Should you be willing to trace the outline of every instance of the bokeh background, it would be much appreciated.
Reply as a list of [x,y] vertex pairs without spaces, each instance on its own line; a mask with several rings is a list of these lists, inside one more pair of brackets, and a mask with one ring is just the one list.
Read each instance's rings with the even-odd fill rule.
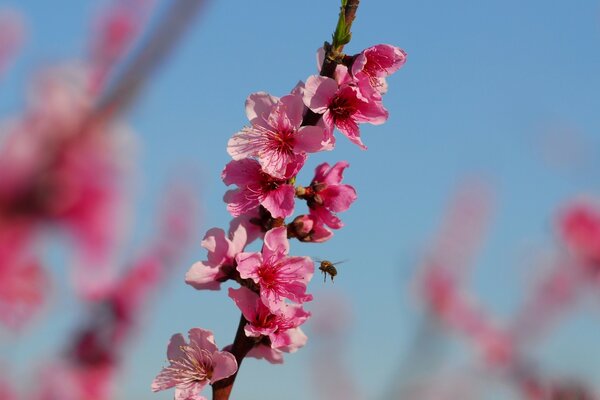
[[[344,178],[358,190],[358,201],[341,216],[347,226],[325,244],[292,243],[292,253],[336,261],[345,260],[333,285],[316,276],[310,287],[316,298],[307,308],[315,312],[337,304],[348,318],[337,344],[342,346],[348,375],[362,394],[356,398],[383,399],[387,390],[407,372],[402,362],[409,353],[423,314],[413,282],[422,255],[438,228],[450,198],[463,183],[474,180],[487,184],[494,204],[492,218],[468,290],[496,316],[510,318],[526,294],[536,266],[533,257],[556,245],[554,226],[556,213],[564,203],[575,196],[598,194],[600,173],[600,2],[591,0],[573,2],[521,1],[361,1],[348,51],[353,54],[373,44],[390,43],[407,50],[408,63],[390,79],[384,102],[391,115],[386,125],[360,128],[368,151],[362,151],[340,136],[335,151],[311,156],[298,181],[308,183],[318,162],[348,160],[351,165]],[[225,292],[198,292],[182,282],[188,266],[206,256],[199,243],[208,227],[227,227],[230,218],[221,199],[226,188],[218,177],[229,158],[224,147],[229,137],[247,123],[243,103],[250,92],[265,91],[277,96],[287,93],[297,82],[316,72],[315,50],[331,37],[339,7],[336,1],[309,0],[300,2],[264,1],[247,2],[210,0],[168,60],[153,77],[125,119],[135,132],[137,145],[131,249],[148,237],[158,201],[169,179],[182,174],[192,179],[200,206],[195,244],[145,316],[139,335],[133,342],[120,382],[119,399],[170,399],[172,392],[150,393],[149,384],[165,362],[166,343],[171,335],[197,326],[213,330],[218,344],[223,347],[233,339],[239,313]],[[90,22],[100,2],[87,0],[4,1],[2,5],[23,13],[29,35],[17,61],[5,77],[0,90],[0,115],[9,116],[23,107],[26,85],[35,70],[58,61],[81,56],[87,44]],[[53,355],[63,344],[82,313],[65,281],[62,247],[55,244],[43,247],[52,271],[53,296],[45,311],[28,330],[17,336],[2,332],[0,350],[13,380],[22,388],[29,386],[31,369],[41,358]],[[326,371],[315,374],[319,344],[328,343],[307,322],[308,345],[278,366],[255,360],[245,360],[233,392],[238,399],[319,399],[319,382],[331,379]],[[600,381],[599,299],[595,297],[531,349],[537,361],[552,373],[578,377],[591,384]],[[464,341],[450,332],[439,335],[445,349],[441,369],[462,368],[478,358]],[[483,398],[518,398],[510,386],[492,378]]]

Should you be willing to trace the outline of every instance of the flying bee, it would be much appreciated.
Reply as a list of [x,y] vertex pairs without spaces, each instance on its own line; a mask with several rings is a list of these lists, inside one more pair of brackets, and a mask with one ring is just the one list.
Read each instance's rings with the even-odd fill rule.
[[334,278],[337,274],[337,270],[335,266],[346,261],[346,260],[333,263],[331,261],[325,260],[318,260],[316,261],[320,263],[319,270],[323,273],[324,277],[324,282],[326,282],[327,275],[329,275],[331,279],[332,283],[334,279]]

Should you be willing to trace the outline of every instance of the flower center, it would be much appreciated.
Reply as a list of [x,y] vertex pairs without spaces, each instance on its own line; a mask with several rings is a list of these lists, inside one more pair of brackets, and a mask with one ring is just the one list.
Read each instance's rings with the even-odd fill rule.
[[347,119],[352,115],[354,110],[350,102],[346,97],[335,97],[330,106],[330,110],[335,120],[343,120]]
[[199,348],[194,342],[189,345],[179,347],[183,355],[178,359],[174,360],[170,360],[171,364],[167,369],[170,373],[170,377],[182,385],[190,385],[196,382],[203,382],[208,380],[212,377],[213,367],[212,354],[206,350]]

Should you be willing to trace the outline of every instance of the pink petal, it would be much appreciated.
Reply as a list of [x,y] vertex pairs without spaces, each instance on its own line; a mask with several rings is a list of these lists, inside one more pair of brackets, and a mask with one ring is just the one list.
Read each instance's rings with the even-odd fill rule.
[[340,184],[343,179],[343,173],[345,169],[349,167],[349,163],[346,161],[340,161],[335,164],[326,174],[325,178],[321,181],[330,186]]
[[259,160],[264,172],[278,179],[287,179],[295,175],[302,167],[306,159],[306,154],[294,153],[289,154],[269,151],[271,152],[265,152],[261,154]]
[[342,120],[336,120],[336,126],[342,134],[343,134],[352,142],[360,147],[361,149],[366,150],[368,146],[365,146],[361,140],[360,135],[360,131],[358,126],[356,122],[350,118]]
[[273,347],[279,350],[290,353],[296,352],[297,350],[305,345],[308,339],[304,332],[299,328],[293,328],[295,329],[290,329],[279,335],[278,335],[276,340],[272,344]]
[[151,391],[155,392],[168,389],[173,387],[178,383],[172,376],[172,372],[166,369],[162,369],[159,373],[155,378],[151,384]]
[[233,217],[237,217],[257,207],[260,203],[259,199],[255,197],[248,196],[247,190],[237,189],[233,190],[230,190],[225,193],[223,199],[227,204],[227,209]]
[[220,290],[221,282],[217,281],[222,275],[219,267],[212,266],[205,264],[202,262],[196,262],[189,269],[185,276],[185,282],[198,290]]
[[311,109],[314,112],[321,114],[325,113],[329,105],[337,92],[338,86],[335,80],[327,77],[313,75],[308,78],[305,85],[304,100],[305,105]]
[[263,256],[259,253],[254,253],[245,252],[243,253],[239,253],[236,257],[237,265],[237,269],[242,279],[246,279],[250,278],[258,283],[258,277],[257,272],[258,268],[262,265],[263,260]]
[[[235,248],[238,252],[242,251],[244,247],[263,235],[261,228],[256,224],[250,222],[252,219],[260,217],[257,208],[256,212],[244,214],[231,220],[229,228],[229,233],[233,243],[231,248]],[[243,229],[245,232],[245,244],[240,247],[240,244],[242,240],[242,235],[237,233],[238,231]]]
[[212,354],[214,367],[213,374],[210,380],[211,383],[224,379],[232,375],[236,372],[238,367],[237,362],[233,354],[226,351],[219,351]]
[[235,160],[228,163],[225,167],[222,173],[222,179],[226,185],[236,184],[240,186],[245,186],[250,183],[258,182],[262,179],[260,174],[261,170],[259,163],[255,160],[251,159],[244,159],[240,160]]
[[210,228],[206,233],[200,245],[208,251],[208,259],[209,263],[215,266],[222,263],[227,257],[227,252],[229,245],[228,241],[223,230],[219,228]]
[[322,223],[333,229],[339,229],[344,226],[343,222],[334,214],[323,207],[319,207],[317,208],[311,209],[310,214],[312,216],[318,220]]
[[181,350],[181,346],[186,346],[185,340],[182,334],[178,333],[173,335],[170,340],[167,350],[167,354],[168,360],[176,360],[184,356]]
[[197,381],[192,383],[188,386],[177,386],[175,389],[175,397],[174,395],[175,400],[206,400],[204,397],[199,395],[199,392],[206,386],[208,381],[198,382]]
[[242,313],[245,319],[249,321],[255,321],[257,316],[258,311],[257,309],[257,305],[259,301],[259,296],[255,293],[245,287],[241,287],[238,289],[229,288],[228,291],[229,297],[234,300],[234,301]]
[[311,153],[331,149],[329,145],[329,137],[323,128],[315,126],[304,126],[298,130],[295,136],[295,150]]
[[248,119],[253,125],[257,125],[265,127],[268,127],[267,120],[271,111],[277,102],[277,98],[265,92],[258,92],[250,95],[246,101],[246,114]]
[[284,218],[289,216],[293,213],[294,207],[295,188],[291,185],[285,184],[274,190],[269,192],[261,203],[271,214],[275,218]]
[[[312,181],[313,183],[316,182],[331,184],[328,180],[327,182],[327,176],[330,165],[326,162],[323,163],[318,165],[315,169],[315,175]],[[336,184],[340,182],[339,181],[337,182],[332,182]],[[341,177],[340,180],[341,182]]]
[[357,197],[355,189],[349,185],[336,185],[328,187],[319,193],[326,201],[326,205],[331,211],[338,212],[346,211],[350,206],[356,199]]
[[298,95],[291,94],[285,96],[280,99],[285,108],[285,112],[292,126],[292,127],[296,129],[300,127],[302,122],[305,108],[302,97]]
[[229,140],[227,146],[227,153],[235,160],[239,160],[255,156],[261,148],[257,143],[257,138],[260,137],[261,133],[252,128],[244,127],[242,130],[234,134]]
[[262,251],[262,254],[265,259],[270,259],[273,257],[281,257],[287,255],[289,252],[289,242],[287,238],[287,230],[285,226],[271,229],[265,234],[264,243]]
[[211,353],[218,351],[218,349],[215,343],[214,336],[211,331],[200,328],[193,328],[188,331],[188,336],[191,344],[193,342],[197,344],[199,348],[206,350]]
[[[299,282],[301,282],[305,285],[309,282],[313,275],[314,271],[314,264],[310,257],[302,256],[292,256],[294,257],[289,257],[283,262],[282,269],[290,279],[294,279]],[[300,295],[304,295],[304,289],[302,293],[298,292],[296,294]]]
[[283,364],[283,355],[281,351],[277,350],[265,345],[259,344],[253,348],[246,356],[259,359],[266,359],[269,363],[274,364]]
[[374,125],[378,125],[382,124],[386,122],[389,114],[380,101],[372,100],[362,104],[358,109],[358,112],[353,116],[357,122],[364,122],[369,123]]

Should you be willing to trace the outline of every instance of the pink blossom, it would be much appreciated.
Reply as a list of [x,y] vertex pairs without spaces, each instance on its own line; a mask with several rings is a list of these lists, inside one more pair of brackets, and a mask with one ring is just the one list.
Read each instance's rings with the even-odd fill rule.
[[559,220],[559,229],[563,239],[568,247],[574,255],[581,258],[585,261],[589,261],[595,264],[600,263],[600,207],[589,201],[579,201],[572,204],[565,209]]
[[54,226],[66,227],[67,231],[76,242],[76,255],[79,292],[86,297],[105,288],[112,276],[113,270],[109,268],[116,245],[121,239],[123,212],[122,180],[117,178],[124,172],[122,161],[125,132],[108,132],[116,128],[89,119],[93,98],[86,88],[89,78],[89,71],[84,68],[71,66],[48,70],[36,79],[26,113],[4,126],[6,138],[0,152],[0,218],[10,223],[17,219],[28,219],[35,228],[49,222]]
[[289,178],[295,175],[303,165],[306,158],[306,154],[323,150],[327,148],[328,138],[322,128],[314,126],[301,126],[304,112],[304,106],[301,95],[288,95],[278,99],[265,93],[253,93],[246,102],[247,115],[252,125],[235,134],[228,142],[228,152],[234,160],[256,156],[264,172],[276,178]]
[[189,345],[180,333],[172,336],[167,350],[167,355],[170,365],[164,368],[154,380],[151,387],[154,392],[175,387],[175,400],[197,400],[200,392],[205,386],[233,375],[237,370],[237,363],[235,357],[227,351],[218,351],[212,332],[199,328],[193,328],[188,333]]
[[264,304],[272,310],[282,307],[286,298],[299,303],[312,300],[312,296],[306,293],[306,287],[314,272],[314,265],[309,257],[287,256],[289,249],[289,244],[286,227],[278,227],[266,232],[261,253],[240,253],[236,256],[237,268],[242,279],[251,279],[260,286],[260,295]]
[[343,171],[350,165],[346,162],[338,162],[332,167],[327,163],[320,164],[315,170],[315,175],[309,187],[299,191],[299,197],[305,198],[310,209],[310,217],[313,221],[317,221],[324,224],[333,229],[338,229],[342,227],[343,223],[336,215],[337,212],[346,211],[357,198],[355,189],[351,186],[346,184],[341,184],[343,177]]
[[248,235],[245,224],[238,224],[236,230],[230,233],[226,236],[224,230],[217,228],[212,228],[206,234],[201,245],[208,250],[208,260],[194,263],[187,273],[185,279],[186,283],[197,289],[218,290],[220,289],[221,282],[227,279],[235,268],[235,258],[238,253],[242,252],[247,243]]
[[[278,310],[272,311],[266,306],[257,294],[244,287],[238,289],[229,288],[229,295],[240,309],[244,317],[248,322],[244,328],[245,334],[249,337],[255,337],[268,336],[273,349],[286,352],[293,352],[304,345],[307,339],[305,334],[300,330],[299,326],[305,322],[311,314],[302,309],[301,305],[287,304],[282,304]],[[263,353],[261,355],[271,356],[271,355]]]
[[235,218],[261,205],[267,209],[274,218],[284,218],[292,214],[294,207],[294,187],[285,180],[273,177],[262,171],[259,163],[253,159],[233,160],[227,164],[222,174],[222,179],[226,185],[236,184],[240,188],[226,192],[223,200],[228,204],[227,209]]
[[385,44],[380,44],[366,49],[357,55],[352,65],[352,75],[357,79],[367,78],[373,88],[375,88],[380,94],[384,94],[387,90],[387,85],[385,78],[395,72],[405,64],[407,55],[405,51],[397,47]]
[[315,113],[322,114],[326,129],[331,133],[335,127],[353,142],[363,149],[367,148],[361,141],[358,123],[370,123],[376,125],[384,123],[388,117],[388,112],[383,106],[380,100],[373,96],[371,87],[366,88],[364,82],[350,82],[338,84],[335,79],[314,75],[307,79],[304,92],[304,103]]

